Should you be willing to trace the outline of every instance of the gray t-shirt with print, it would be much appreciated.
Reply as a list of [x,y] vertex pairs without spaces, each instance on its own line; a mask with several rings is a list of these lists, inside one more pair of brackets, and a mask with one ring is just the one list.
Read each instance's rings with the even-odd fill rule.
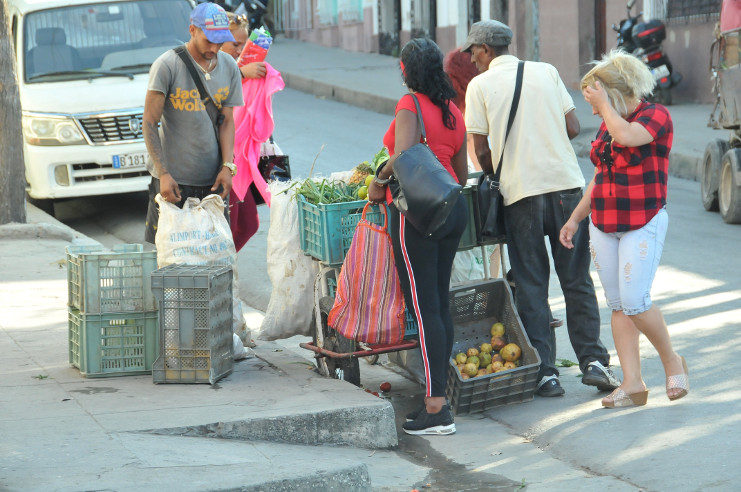
[[[219,147],[212,121],[200,99],[197,88],[185,64],[173,50],[168,50],[155,61],[150,69],[148,89],[165,94],[165,102],[161,119],[160,131],[165,165],[177,184],[196,186],[208,186],[213,185],[222,163],[219,157]],[[243,99],[240,71],[234,59],[226,53],[219,51],[216,66],[209,74],[211,80],[206,80],[203,73],[195,66],[203,83],[216,102],[226,107],[240,106],[244,104]],[[223,160],[231,161],[233,156],[225,156]]]

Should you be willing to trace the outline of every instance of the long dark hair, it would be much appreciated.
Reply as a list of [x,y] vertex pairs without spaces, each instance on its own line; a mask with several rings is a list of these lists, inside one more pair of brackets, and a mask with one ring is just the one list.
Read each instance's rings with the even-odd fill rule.
[[403,65],[402,75],[405,83],[409,89],[426,95],[437,106],[441,108],[443,124],[450,129],[455,129],[456,121],[448,106],[450,100],[455,97],[456,93],[448,76],[443,69],[443,54],[435,42],[426,38],[416,38],[408,42],[401,51],[400,60]]

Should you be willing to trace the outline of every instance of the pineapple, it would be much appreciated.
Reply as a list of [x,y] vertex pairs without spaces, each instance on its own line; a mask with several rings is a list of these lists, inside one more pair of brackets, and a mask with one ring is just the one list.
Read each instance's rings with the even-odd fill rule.
[[349,185],[363,185],[366,177],[367,176],[373,173],[373,170],[367,161],[364,161],[356,166],[352,175],[349,181]]
[[388,153],[384,147],[373,157],[372,161],[364,161],[356,166],[352,175],[349,180],[348,184],[354,186],[363,186],[365,183],[366,177],[370,175],[374,175],[378,166],[389,158]]

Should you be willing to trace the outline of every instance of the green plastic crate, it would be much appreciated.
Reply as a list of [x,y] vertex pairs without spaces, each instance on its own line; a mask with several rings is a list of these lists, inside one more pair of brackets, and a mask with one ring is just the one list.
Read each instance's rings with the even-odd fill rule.
[[149,374],[158,351],[158,311],[122,313],[84,314],[70,306],[68,313],[69,362],[80,370],[81,374],[86,377],[99,377]]
[[478,245],[475,214],[475,206],[477,206],[477,190],[475,186],[468,185],[463,188],[461,198],[465,200],[467,207],[467,225],[464,231],[458,246],[458,251],[470,250]]
[[454,343],[452,355],[472,347],[477,347],[491,339],[490,330],[493,322],[502,322],[505,327],[505,336],[508,342],[518,344],[522,351],[520,367],[487,375],[464,380],[451,359],[449,366],[446,394],[455,413],[462,414],[481,412],[504,405],[532,400],[537,384],[537,377],[541,361],[539,355],[530,342],[514,307],[511,292],[505,279],[495,279],[467,285],[450,291],[450,307],[455,327]]
[[157,301],[160,315],[159,346],[159,355],[153,366],[153,383],[213,383],[233,372],[232,267],[223,265],[187,265],[173,264],[154,271],[151,276],[152,291]]
[[[332,204],[321,204],[315,205],[308,202],[302,195],[298,195],[298,213],[301,249],[307,254],[329,265],[341,265],[350,246],[356,227],[362,216],[363,207],[369,202],[363,200]],[[373,205],[365,216],[368,221],[377,224],[382,225],[385,218],[378,205]]]
[[142,244],[124,244],[114,246],[113,251],[105,250],[101,245],[89,246],[67,246],[68,305],[86,314],[134,312],[152,311],[156,309],[150,286],[149,276],[157,267],[156,251],[144,252]]

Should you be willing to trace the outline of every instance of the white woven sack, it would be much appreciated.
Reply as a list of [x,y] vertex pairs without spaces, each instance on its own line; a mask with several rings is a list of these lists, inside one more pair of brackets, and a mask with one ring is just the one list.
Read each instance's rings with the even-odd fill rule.
[[300,247],[300,241],[297,203],[292,197],[292,192],[282,193],[287,190],[291,182],[272,181],[268,183],[271,195],[270,224],[267,240],[267,272],[272,285],[271,295],[258,337],[259,339],[272,340],[290,337],[296,335],[312,335],[314,326],[313,310],[314,302],[314,280],[319,270],[318,262],[305,255]]

